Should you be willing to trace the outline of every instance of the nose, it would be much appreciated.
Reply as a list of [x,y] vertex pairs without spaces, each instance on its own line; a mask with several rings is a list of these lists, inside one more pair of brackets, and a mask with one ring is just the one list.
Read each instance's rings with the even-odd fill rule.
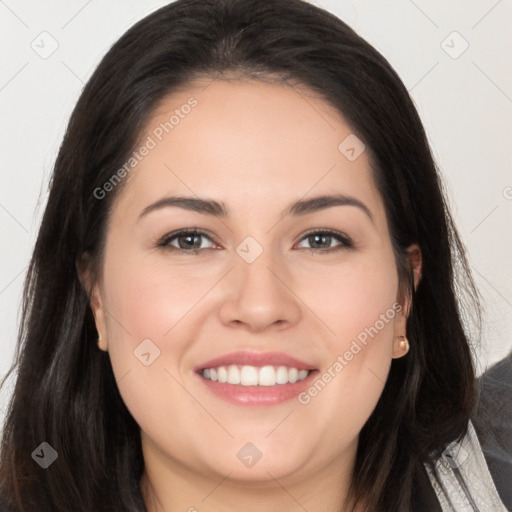
[[271,328],[283,329],[298,322],[301,317],[300,299],[294,290],[293,278],[282,263],[273,257],[270,250],[264,250],[256,260],[249,262],[236,255],[233,269],[228,275],[224,284],[225,295],[219,312],[221,321],[226,325],[243,327],[252,332],[256,332]]

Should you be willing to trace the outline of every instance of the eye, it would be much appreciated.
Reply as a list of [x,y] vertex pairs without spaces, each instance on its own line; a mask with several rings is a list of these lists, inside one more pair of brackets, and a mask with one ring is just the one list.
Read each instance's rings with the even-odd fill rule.
[[[168,249],[181,251],[182,253],[197,254],[205,248],[201,247],[202,238],[207,238],[212,241],[212,237],[205,232],[194,228],[195,229],[183,230],[166,235],[158,244],[158,246]],[[178,246],[172,245],[175,240]]]
[[[302,240],[307,240],[313,247],[309,250],[313,253],[329,253],[345,249],[349,249],[353,247],[353,243],[349,237],[339,232],[328,229],[319,229],[308,232]],[[334,238],[341,243],[333,247],[330,245]]]

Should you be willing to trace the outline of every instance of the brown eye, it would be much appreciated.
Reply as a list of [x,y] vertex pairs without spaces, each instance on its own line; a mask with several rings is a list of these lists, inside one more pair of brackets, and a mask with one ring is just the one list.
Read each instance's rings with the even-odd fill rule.
[[213,242],[210,236],[204,232],[199,230],[182,230],[165,236],[158,245],[167,249],[172,250],[180,251],[184,253],[196,254],[201,251],[209,247],[202,247],[202,243],[205,238]]
[[[313,252],[331,252],[343,249],[347,249],[353,247],[353,242],[345,235],[339,232],[331,230],[317,230],[306,234],[306,236],[301,240],[306,240],[312,247],[309,249]],[[336,240],[341,243],[334,246],[330,245]]]

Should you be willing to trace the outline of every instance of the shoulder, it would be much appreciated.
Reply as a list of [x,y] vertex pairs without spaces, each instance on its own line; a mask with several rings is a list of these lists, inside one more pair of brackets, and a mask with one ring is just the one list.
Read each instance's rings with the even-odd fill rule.
[[512,454],[512,351],[506,358],[494,365],[480,376],[478,380],[479,397],[476,409],[471,418],[490,472],[493,478],[496,487],[504,504],[507,508],[512,509]]

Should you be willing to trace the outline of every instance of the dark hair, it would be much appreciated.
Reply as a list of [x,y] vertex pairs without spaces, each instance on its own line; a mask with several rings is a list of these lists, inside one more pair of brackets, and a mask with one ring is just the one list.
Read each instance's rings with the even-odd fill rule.
[[[306,86],[341,112],[353,130],[366,145],[375,179],[384,202],[402,291],[413,300],[406,331],[412,348],[406,357],[393,360],[389,376],[377,406],[361,431],[350,495],[354,503],[369,503],[369,510],[383,512],[411,511],[419,489],[432,489],[423,464],[432,464],[450,442],[463,437],[476,402],[475,370],[466,319],[480,320],[479,300],[461,242],[444,199],[443,188],[419,116],[404,85],[384,57],[335,16],[301,0],[180,0],[161,8],[134,25],[109,50],[86,85],[73,112],[55,164],[46,208],[25,282],[23,312],[15,360],[9,374],[17,367],[18,376],[4,427],[0,467],[0,490],[19,511],[145,511],[139,483],[144,466],[139,428],[120,397],[108,354],[98,349],[95,324],[87,291],[81,283],[77,269],[81,255],[88,254],[96,276],[101,270],[106,228],[110,209],[122,184],[99,201],[94,194],[126,161],[155,106],[170,93],[200,77],[240,77]],[[422,248],[422,280],[415,291],[405,249],[415,242]],[[32,451],[45,440],[60,454],[57,461],[44,471],[31,458]]]

